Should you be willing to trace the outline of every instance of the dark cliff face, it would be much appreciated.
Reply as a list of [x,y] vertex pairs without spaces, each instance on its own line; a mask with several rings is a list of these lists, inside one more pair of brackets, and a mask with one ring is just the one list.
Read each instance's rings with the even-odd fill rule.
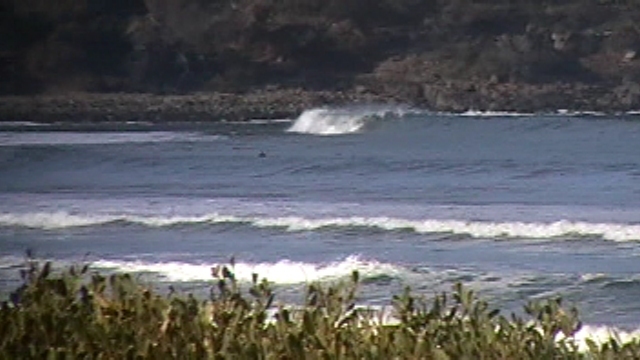
[[363,86],[384,91],[387,87],[462,81],[477,83],[517,83],[540,84],[557,82],[617,84],[640,81],[640,1],[630,1],[419,0],[4,0],[0,5],[0,93],[10,94],[76,91],[108,92],[112,91],[174,93],[194,91],[241,91],[269,86],[335,90]]
[[0,70],[3,80],[0,84],[0,91],[7,93],[36,92],[51,90],[62,90],[107,89],[110,81],[123,81],[128,75],[125,67],[133,47],[126,35],[126,30],[131,19],[146,14],[146,9],[142,2],[121,0],[111,1],[80,0],[76,1],[11,0],[3,2],[0,9],[0,36],[3,40],[0,44]]

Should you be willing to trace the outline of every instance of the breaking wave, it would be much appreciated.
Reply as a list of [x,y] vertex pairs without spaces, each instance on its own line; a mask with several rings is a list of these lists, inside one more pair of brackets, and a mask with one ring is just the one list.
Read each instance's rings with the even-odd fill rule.
[[429,219],[417,220],[388,217],[360,217],[356,216],[346,217],[308,218],[296,216],[273,217],[263,216],[246,216],[226,215],[215,213],[196,216],[157,216],[122,214],[118,215],[110,214],[88,215],[60,212],[20,213],[22,214],[0,213],[0,227],[19,227],[50,230],[78,227],[98,226],[116,223],[125,223],[153,227],[185,226],[206,224],[210,225],[230,223],[244,224],[260,228],[277,228],[292,232],[313,231],[328,228],[366,228],[387,231],[410,231],[421,234],[440,233],[471,236],[475,238],[522,238],[545,239],[563,237],[597,237],[614,241],[640,241],[640,225],[615,223],[594,223],[562,220],[551,222],[502,222]]
[[[394,265],[375,261],[364,260],[357,256],[350,256],[341,261],[326,263],[309,263],[284,260],[273,263],[236,263],[233,269],[236,278],[242,282],[250,282],[254,273],[276,284],[288,285],[339,279],[350,276],[352,272],[357,270],[363,279],[384,275],[393,276],[403,272],[402,268]],[[93,267],[127,272],[156,274],[161,278],[171,282],[207,281],[212,279],[212,268],[223,264],[214,263],[206,264],[194,264],[179,262],[167,262],[117,261],[101,260],[93,263]]]
[[[617,340],[619,344],[625,344],[640,340],[640,329],[629,331],[622,330],[614,327],[588,325],[584,325],[573,337],[580,352],[588,352],[589,350],[587,339],[600,346],[610,341],[612,338]],[[561,339],[562,337],[557,338]]]
[[362,130],[367,123],[376,119],[381,119],[391,117],[399,117],[407,113],[408,109],[383,107],[373,107],[335,108],[317,108],[304,111],[294,122],[291,127],[286,131],[290,132],[317,135],[338,135],[356,133]]
[[466,117],[522,117],[533,116],[536,114],[532,113],[506,112],[507,111],[484,111],[472,110],[468,110],[464,112],[457,115],[459,116]]
[[[315,108],[304,111],[292,124],[287,130],[287,132],[326,136],[350,134],[361,132],[367,125],[377,120],[395,117],[402,117],[408,114],[417,114],[471,118],[520,118],[533,117],[542,114],[536,113],[501,111],[489,111],[469,110],[460,113],[436,112],[431,112],[427,110],[398,107],[366,106],[364,107],[324,108]],[[607,114],[593,111],[570,111],[561,109],[554,112],[546,113],[541,115],[553,117],[593,117],[608,116]],[[627,115],[637,115],[640,111],[623,113]]]

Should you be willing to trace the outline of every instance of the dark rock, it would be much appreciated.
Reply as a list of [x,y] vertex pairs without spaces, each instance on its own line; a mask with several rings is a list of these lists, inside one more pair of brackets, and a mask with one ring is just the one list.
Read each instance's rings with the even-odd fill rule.
[[[24,116],[97,119],[145,118],[162,120],[168,118],[243,119],[252,116],[292,116],[310,105],[368,101],[401,102],[451,111],[470,109],[551,109],[555,107],[593,107],[611,111],[638,106],[636,90],[629,84],[640,82],[640,32],[637,26],[640,8],[630,3],[569,1],[524,4],[495,0],[479,1],[399,0],[247,0],[225,1],[180,0],[85,0],[54,2],[43,0],[8,0],[0,3],[0,94],[9,95],[0,102],[2,120],[20,114]],[[35,100],[16,101],[11,95],[43,95]],[[60,98],[48,98],[45,94],[57,94]],[[162,94],[168,103],[158,100]]]

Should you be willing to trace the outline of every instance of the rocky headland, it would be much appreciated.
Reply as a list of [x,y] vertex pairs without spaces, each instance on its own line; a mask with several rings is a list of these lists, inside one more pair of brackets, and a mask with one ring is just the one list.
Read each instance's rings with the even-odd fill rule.
[[640,15],[640,1],[589,0],[537,1],[513,0],[107,0],[9,0],[0,4],[0,121],[175,121],[294,117],[309,107],[361,103],[388,103],[409,105],[431,110],[456,112],[470,110],[534,112],[562,110],[620,112],[640,109]]

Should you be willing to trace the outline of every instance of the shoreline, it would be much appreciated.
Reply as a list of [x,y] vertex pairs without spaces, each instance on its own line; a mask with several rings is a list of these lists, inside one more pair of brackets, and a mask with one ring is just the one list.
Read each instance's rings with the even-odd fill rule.
[[213,93],[197,93],[181,95],[168,95],[117,93],[76,93],[60,95],[10,96],[0,97],[0,122],[28,122],[48,124],[62,122],[94,123],[111,122],[150,122],[155,123],[201,121],[246,121],[254,119],[276,119],[295,118],[305,110],[315,107],[331,105],[339,106],[349,104],[382,102],[379,98],[372,96],[358,96],[343,92],[312,92],[300,90],[278,90],[276,91],[262,91],[245,94]]
[[429,111],[462,114],[466,112],[547,114],[564,111],[568,113],[599,113],[605,115],[618,115],[638,111],[640,107],[640,84],[629,84],[611,89],[600,86],[561,84],[545,85],[513,84],[488,84],[480,85],[469,82],[438,84],[388,84],[377,82],[370,87],[360,86],[346,91],[311,91],[299,89],[265,89],[244,93],[199,92],[195,93],[162,95],[145,93],[82,93],[0,96],[0,122],[29,122],[47,124],[65,122],[88,123],[143,122],[159,123],[196,121],[201,122],[295,119],[305,110],[323,106],[372,105],[406,106]]

